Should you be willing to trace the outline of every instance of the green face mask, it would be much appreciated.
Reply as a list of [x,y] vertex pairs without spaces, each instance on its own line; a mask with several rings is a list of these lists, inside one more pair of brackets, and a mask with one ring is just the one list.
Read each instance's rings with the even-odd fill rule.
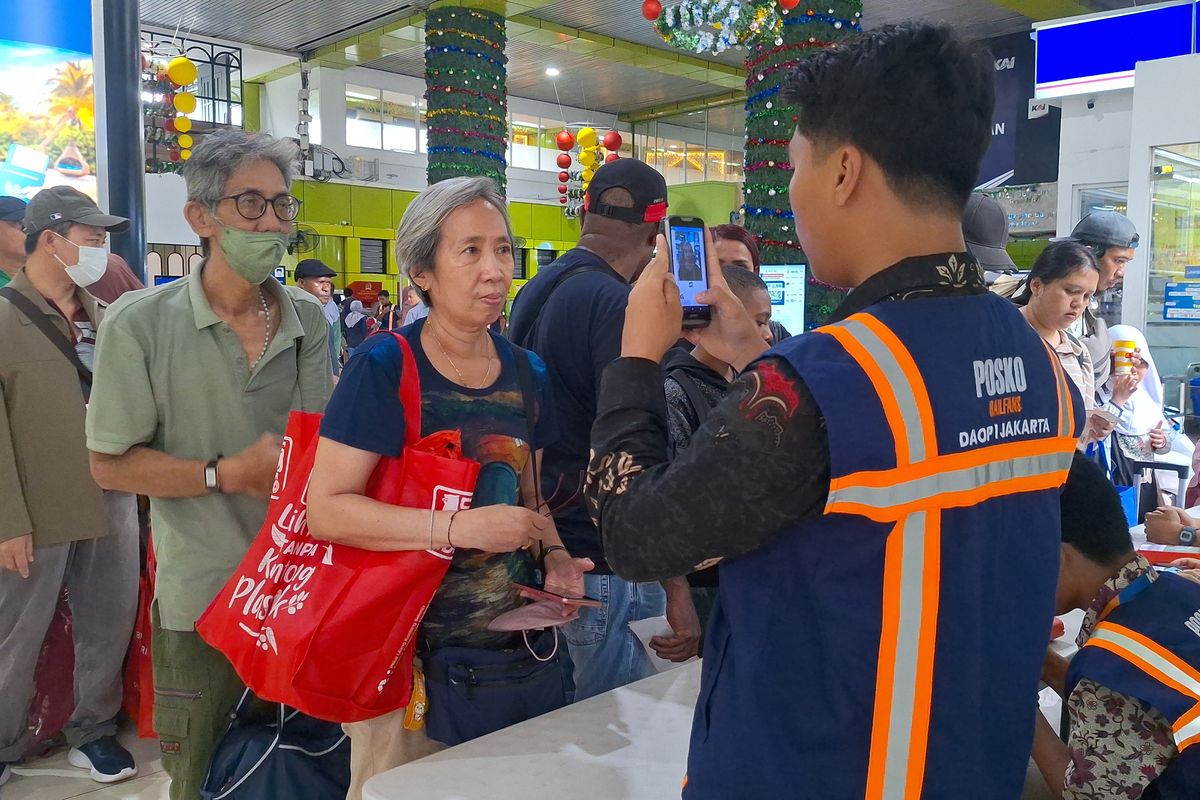
[[290,236],[284,233],[272,232],[246,231],[225,225],[220,245],[228,263],[236,273],[252,284],[258,285],[272,275],[275,268],[279,266],[285,253]]

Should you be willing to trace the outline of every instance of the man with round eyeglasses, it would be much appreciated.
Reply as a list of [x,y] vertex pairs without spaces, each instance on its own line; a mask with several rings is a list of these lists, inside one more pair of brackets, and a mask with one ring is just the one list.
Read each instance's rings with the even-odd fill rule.
[[183,168],[189,197],[183,215],[201,240],[205,261],[185,279],[122,297],[109,311],[97,337],[97,375],[86,425],[93,477],[101,486],[150,495],[158,571],[152,615],[156,726],[172,799],[196,797],[227,712],[245,689],[228,661],[195,634],[194,623],[236,568],[264,520],[289,410],[322,411],[332,386],[328,348],[328,326],[319,302],[300,288],[282,286],[272,275],[284,255],[300,203],[289,191],[297,155],[294,143],[234,129],[209,135]]

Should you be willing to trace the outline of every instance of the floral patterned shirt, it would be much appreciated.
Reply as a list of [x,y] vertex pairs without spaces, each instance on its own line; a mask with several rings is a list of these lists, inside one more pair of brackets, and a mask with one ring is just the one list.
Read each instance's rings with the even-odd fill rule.
[[[1115,798],[1137,800],[1149,784],[1161,774],[1177,754],[1170,722],[1156,710],[1142,702],[1086,679],[1080,679],[1066,703],[1071,725],[1068,746],[1070,760],[1064,779],[1064,800],[1111,800]],[[1157,579],[1157,573],[1140,554],[1131,560],[1102,588],[1087,610],[1077,642],[1082,647],[1094,632],[1100,613],[1112,598],[1143,574],[1149,574],[1152,581]]]

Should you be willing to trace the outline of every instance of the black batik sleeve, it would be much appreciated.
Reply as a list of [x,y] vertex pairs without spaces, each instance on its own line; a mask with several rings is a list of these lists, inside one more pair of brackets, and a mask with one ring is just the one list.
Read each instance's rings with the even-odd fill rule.
[[730,394],[712,411],[687,448],[670,461],[668,417],[659,365],[643,359],[621,358],[607,368],[601,385],[586,488],[587,505],[602,534],[606,559],[617,574],[633,581],[659,580],[684,575],[720,559],[745,555],[765,545],[787,527],[820,514],[829,491],[829,443],[822,418],[809,390],[788,363],[775,357],[757,362],[733,384]]

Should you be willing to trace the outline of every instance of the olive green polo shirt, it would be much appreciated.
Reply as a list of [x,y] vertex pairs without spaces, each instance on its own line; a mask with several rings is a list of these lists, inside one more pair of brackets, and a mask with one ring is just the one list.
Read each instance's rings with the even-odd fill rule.
[[[267,353],[252,372],[236,333],[213,312],[202,287],[202,266],[185,278],[159,287],[128,293],[110,307],[97,336],[96,373],[87,419],[87,447],[95,452],[119,456],[135,446],[145,446],[180,458],[202,461],[238,454],[267,432],[283,434],[290,410],[323,411],[332,387],[327,339],[328,326],[319,302],[304,291],[269,280],[262,285],[279,299],[281,323]],[[189,498],[152,498],[152,530],[157,563],[156,598],[163,628],[187,632],[233,573],[266,517],[267,501],[241,495],[215,494]]]

